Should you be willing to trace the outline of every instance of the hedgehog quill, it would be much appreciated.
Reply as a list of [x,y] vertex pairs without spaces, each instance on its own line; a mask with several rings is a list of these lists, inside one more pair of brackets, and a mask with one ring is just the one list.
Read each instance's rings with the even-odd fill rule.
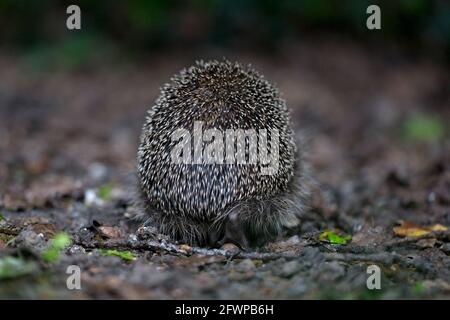
[[216,246],[229,241],[245,249],[262,245],[280,236],[285,228],[295,227],[304,209],[308,195],[306,167],[302,148],[298,148],[291,125],[288,108],[275,87],[251,67],[227,61],[200,62],[176,75],[161,90],[161,94],[149,111],[142,132],[137,158],[140,198],[142,205],[142,216],[146,218],[146,222],[174,240],[197,245]]

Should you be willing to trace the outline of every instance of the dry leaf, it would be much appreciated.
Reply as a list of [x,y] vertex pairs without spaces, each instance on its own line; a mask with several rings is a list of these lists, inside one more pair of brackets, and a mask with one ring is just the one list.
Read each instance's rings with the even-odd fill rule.
[[448,228],[440,224],[437,224],[433,225],[431,228],[430,226],[430,230],[435,231],[447,231],[448,229]]
[[105,226],[101,226],[97,228],[101,236],[111,239],[119,239],[124,237],[124,233],[123,232],[120,228],[116,227]]
[[186,244],[181,244],[179,248],[181,249],[179,250],[182,250],[186,252],[188,252],[192,251],[192,247]]
[[416,237],[421,237],[429,234],[434,231],[446,231],[449,229],[448,228],[442,225],[438,224],[436,224],[430,227],[422,227],[415,224],[411,222],[402,222],[400,226],[392,228],[396,236],[409,237],[415,238]]

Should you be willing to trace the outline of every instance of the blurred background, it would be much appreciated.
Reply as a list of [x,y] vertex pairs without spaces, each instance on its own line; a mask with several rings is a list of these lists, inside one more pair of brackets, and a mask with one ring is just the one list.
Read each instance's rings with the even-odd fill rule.
[[[69,189],[80,183],[93,184],[125,177],[134,170],[136,146],[146,111],[157,97],[159,88],[174,73],[200,59],[225,58],[251,64],[279,87],[292,111],[296,126],[309,132],[311,137],[313,163],[329,180],[356,161],[375,161],[382,166],[406,168],[416,165],[409,153],[417,145],[439,151],[448,134],[449,99],[450,7],[449,1],[405,0],[394,1],[266,0],[204,0],[184,1],[166,0],[96,1],[76,1],[81,9],[81,30],[67,30],[66,25],[68,1],[1,0],[0,5],[0,69],[2,77],[0,84],[0,177],[5,199],[11,192],[24,202],[32,200],[23,189],[32,190],[36,180],[40,192],[43,183],[67,183]],[[381,30],[368,30],[366,7],[377,3],[381,8]],[[397,151],[405,147],[400,160]]]
[[[409,0],[387,1],[352,0],[341,1],[319,0],[284,0],[280,1],[260,0],[195,0],[191,1],[163,0],[99,1],[76,1],[82,10],[83,22],[82,32],[69,32],[63,27],[66,19],[65,10],[72,1],[3,0],[0,6],[0,25],[3,44],[32,52],[40,51],[42,62],[50,63],[45,55],[53,55],[54,62],[73,66],[83,63],[96,52],[102,56],[114,50],[123,50],[127,53],[149,52],[174,47],[187,49],[210,46],[257,49],[276,53],[284,42],[295,41],[325,32],[345,35],[359,42],[384,41],[396,42],[416,50],[424,50],[436,56],[444,58],[450,47],[450,4],[446,1]],[[382,32],[368,32],[365,22],[367,18],[366,9],[371,3],[382,6]]]

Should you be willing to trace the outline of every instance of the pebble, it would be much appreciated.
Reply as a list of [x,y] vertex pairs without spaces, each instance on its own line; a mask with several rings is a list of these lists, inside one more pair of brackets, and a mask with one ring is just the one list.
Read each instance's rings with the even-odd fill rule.
[[293,244],[298,244],[300,243],[300,239],[298,235],[295,235],[291,237],[287,240],[288,243]]
[[231,243],[226,243],[221,246],[222,251],[223,250],[225,250],[231,252],[236,253],[240,251],[239,247],[238,247],[235,245]]
[[104,201],[98,197],[96,191],[92,189],[89,189],[85,191],[84,198],[84,202],[87,207],[94,205],[98,206],[102,206],[104,203]]
[[84,248],[78,245],[74,245],[72,246],[71,246],[69,250],[69,254],[72,255],[85,254],[86,252]]
[[158,238],[158,234],[156,229],[155,227],[147,226],[143,226],[139,228],[136,233],[137,239],[142,240],[155,240]]
[[448,255],[449,253],[450,255],[450,243],[445,243],[445,245],[444,243],[440,249],[441,249],[444,253]]
[[246,272],[251,271],[255,269],[255,265],[251,259],[245,259],[236,265],[236,270],[240,272]]
[[47,242],[45,239],[44,235],[41,233],[37,233],[32,230],[31,231],[31,227],[28,227],[28,228],[20,232],[19,234],[14,241],[16,245],[18,245],[26,247],[32,249],[36,249],[40,251],[46,248],[47,244]]
[[134,234],[130,234],[128,237],[130,242],[137,242],[138,240],[136,235]]
[[288,278],[292,276],[299,271],[301,266],[300,265],[297,261],[289,261],[283,265],[281,270],[280,275],[282,277]]

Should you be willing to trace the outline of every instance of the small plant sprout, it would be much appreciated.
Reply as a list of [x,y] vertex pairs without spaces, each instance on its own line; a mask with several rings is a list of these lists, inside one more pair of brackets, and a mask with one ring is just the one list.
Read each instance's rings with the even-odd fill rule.
[[60,255],[61,251],[68,247],[71,243],[71,240],[69,235],[63,232],[59,232],[61,233],[56,234],[54,238],[52,239],[50,247],[47,249],[42,253],[42,257],[45,262],[50,263],[57,261]]

